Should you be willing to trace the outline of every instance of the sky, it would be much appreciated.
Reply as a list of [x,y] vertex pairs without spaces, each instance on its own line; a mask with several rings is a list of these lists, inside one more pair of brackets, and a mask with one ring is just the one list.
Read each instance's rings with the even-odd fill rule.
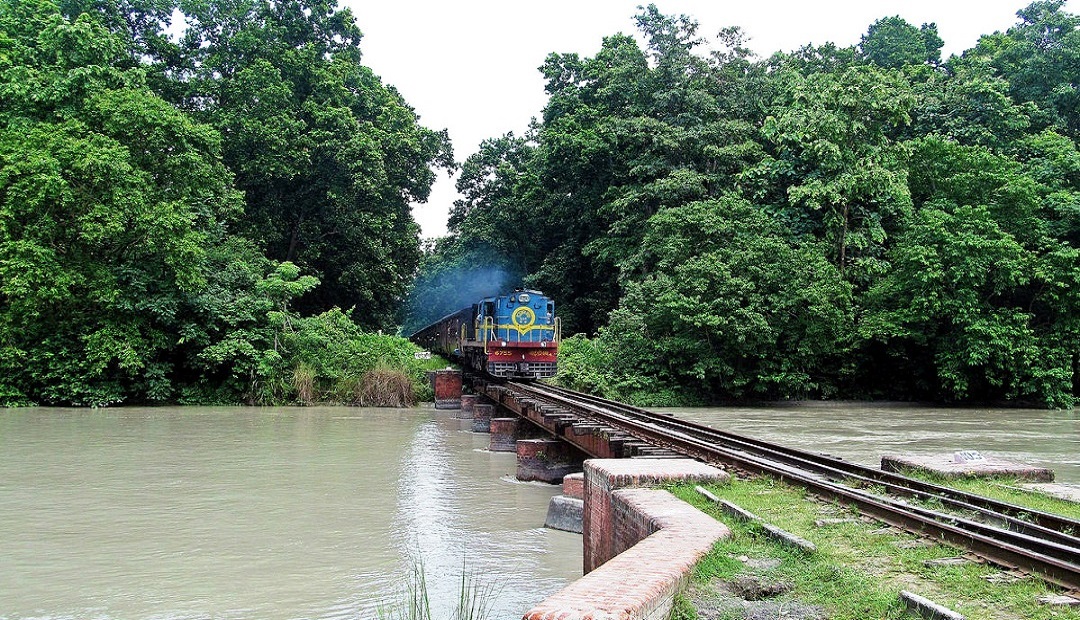
[[[522,135],[533,117],[539,117],[546,102],[544,82],[538,69],[549,53],[576,53],[588,58],[598,53],[604,37],[619,33],[636,34],[634,18],[644,0],[338,0],[351,9],[364,36],[360,44],[365,64],[401,93],[407,103],[415,109],[423,126],[436,130],[448,129],[458,162],[475,152],[482,140],[512,132]],[[1030,0],[681,0],[654,0],[664,15],[687,15],[700,22],[699,35],[712,41],[722,28],[738,25],[749,38],[749,47],[760,56],[830,42],[841,46],[856,45],[873,21],[896,14],[915,25],[934,22],[944,43],[943,59],[972,47],[981,35],[1005,30],[1017,22],[1016,15]],[[442,170],[427,203],[412,206],[424,238],[445,236],[448,211],[458,196],[452,179]],[[1080,13],[1080,0],[1068,0],[1066,11]]]

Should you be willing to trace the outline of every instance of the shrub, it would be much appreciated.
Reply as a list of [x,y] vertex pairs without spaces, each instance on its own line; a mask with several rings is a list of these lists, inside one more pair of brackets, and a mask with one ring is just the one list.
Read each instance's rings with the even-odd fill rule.
[[304,362],[299,362],[295,368],[292,377],[292,384],[296,394],[296,398],[299,403],[303,405],[309,405],[315,402],[316,391],[315,380],[315,372],[312,366]]
[[295,402],[302,404],[325,403],[404,407],[413,406],[420,400],[431,400],[433,393],[426,376],[426,370],[445,367],[446,361],[437,357],[425,360],[416,359],[417,346],[401,336],[364,332],[352,319],[351,312],[335,309],[310,317],[282,316],[274,357],[277,362],[262,366],[263,377],[258,393],[253,394],[252,401],[261,404],[276,404]]
[[383,367],[364,372],[357,386],[355,403],[362,406],[397,407],[411,407],[417,404],[413,381],[405,371]]

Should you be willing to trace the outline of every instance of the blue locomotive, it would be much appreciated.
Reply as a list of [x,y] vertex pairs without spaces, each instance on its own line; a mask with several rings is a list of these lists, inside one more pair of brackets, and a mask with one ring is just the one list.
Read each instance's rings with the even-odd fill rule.
[[485,298],[414,333],[410,338],[415,344],[455,360],[467,367],[496,377],[535,378],[554,377],[557,369],[557,352],[561,334],[559,319],[555,315],[554,302],[539,291],[520,289],[507,294]]

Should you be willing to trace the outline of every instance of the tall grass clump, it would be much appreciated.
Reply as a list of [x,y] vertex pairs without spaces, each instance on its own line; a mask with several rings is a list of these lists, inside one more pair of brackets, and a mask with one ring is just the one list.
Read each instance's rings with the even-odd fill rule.
[[356,404],[363,406],[394,407],[411,407],[416,405],[417,401],[413,382],[405,370],[381,366],[363,373],[356,388]]
[[[417,561],[413,566],[410,576],[401,600],[396,604],[379,608],[376,612],[376,620],[435,620],[428,591],[425,569],[421,561]],[[445,619],[440,616],[439,620],[487,620],[492,617],[492,610],[498,594],[493,584],[480,582],[468,573],[463,560],[457,600],[452,615]]]
[[316,375],[315,370],[309,363],[301,362],[295,366],[292,376],[292,386],[296,394],[296,399],[299,404],[306,405],[310,405],[315,402],[316,394]]

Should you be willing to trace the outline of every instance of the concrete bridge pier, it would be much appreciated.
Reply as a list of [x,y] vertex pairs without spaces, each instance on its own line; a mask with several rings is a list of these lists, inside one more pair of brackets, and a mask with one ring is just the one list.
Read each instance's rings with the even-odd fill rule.
[[472,420],[474,413],[474,408],[479,397],[475,394],[462,394],[461,399],[461,407],[456,413],[456,417],[460,419]]
[[521,426],[521,418],[516,417],[506,417],[492,418],[490,421],[490,436],[489,450],[493,452],[516,452],[516,444],[522,431]]
[[581,471],[586,455],[565,441],[554,439],[523,439],[516,442],[516,448],[518,464],[516,478],[522,481],[541,481],[554,484],[560,483],[566,475]]
[[478,403],[474,404],[473,425],[472,430],[475,432],[486,433],[490,432],[491,419],[496,405],[485,403]]

